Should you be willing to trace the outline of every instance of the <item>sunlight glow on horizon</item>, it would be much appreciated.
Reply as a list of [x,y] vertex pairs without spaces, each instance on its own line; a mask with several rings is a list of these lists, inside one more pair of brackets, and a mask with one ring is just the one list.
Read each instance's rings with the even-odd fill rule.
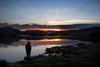
[[34,30],[47,31],[65,31],[65,29],[59,28],[36,28],[32,27],[30,28],[26,27],[28,28],[19,28],[20,31],[25,31],[30,30]]
[[48,24],[51,25],[58,25],[67,24],[67,25],[72,24],[76,24],[89,23],[100,23],[100,20],[92,19],[84,19],[86,20],[81,19],[77,20],[79,19],[75,19],[73,20],[52,20],[48,21]]

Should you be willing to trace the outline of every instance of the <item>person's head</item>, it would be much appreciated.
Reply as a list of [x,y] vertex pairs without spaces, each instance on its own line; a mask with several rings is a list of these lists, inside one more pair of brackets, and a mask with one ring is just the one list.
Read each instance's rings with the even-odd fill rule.
[[28,41],[28,44],[30,44],[30,41]]

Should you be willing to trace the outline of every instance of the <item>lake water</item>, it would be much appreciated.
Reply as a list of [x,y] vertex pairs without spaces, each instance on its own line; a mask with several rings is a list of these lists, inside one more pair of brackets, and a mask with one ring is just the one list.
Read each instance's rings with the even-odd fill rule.
[[54,38],[50,38],[52,39],[48,39],[34,40],[30,40],[21,39],[15,42],[7,43],[0,43],[0,59],[7,60],[5,61],[12,62],[16,62],[22,60],[23,60],[26,55],[25,46],[29,40],[31,43],[31,48],[32,46],[31,55],[32,56],[34,56],[44,53],[46,48],[49,48],[55,46],[59,46],[74,45],[80,43],[90,43],[88,42],[77,40],[68,39]]

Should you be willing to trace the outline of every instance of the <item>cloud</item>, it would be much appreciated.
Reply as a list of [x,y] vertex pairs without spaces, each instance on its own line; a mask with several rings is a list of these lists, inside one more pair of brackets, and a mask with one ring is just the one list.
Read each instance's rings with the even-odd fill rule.
[[51,20],[47,21],[49,25],[63,25],[67,24],[65,25],[74,24],[82,24],[86,23],[84,24],[89,23],[100,23],[100,20],[92,19],[73,19],[71,20]]

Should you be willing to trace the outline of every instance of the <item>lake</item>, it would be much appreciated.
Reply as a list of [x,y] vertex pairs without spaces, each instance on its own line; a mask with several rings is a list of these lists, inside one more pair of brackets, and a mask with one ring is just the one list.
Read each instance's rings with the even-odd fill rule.
[[[31,40],[27,39],[29,40],[25,39],[20,39],[13,41],[15,39],[6,39],[6,41],[2,40],[0,40],[0,59],[7,60],[5,61],[12,62],[16,62],[24,59],[25,56],[26,58],[26,52],[25,47],[28,41],[32,42],[31,43],[31,48],[32,46],[31,51],[31,56],[36,56],[40,54],[45,53],[45,49],[48,48],[56,46],[60,46],[73,45],[80,43],[91,43],[89,42],[83,41],[71,39],[57,38],[46,38],[42,39],[35,39],[37,40],[33,39],[34,40],[30,39]],[[3,41],[5,42],[2,42]],[[12,42],[9,42],[10,41]]]

